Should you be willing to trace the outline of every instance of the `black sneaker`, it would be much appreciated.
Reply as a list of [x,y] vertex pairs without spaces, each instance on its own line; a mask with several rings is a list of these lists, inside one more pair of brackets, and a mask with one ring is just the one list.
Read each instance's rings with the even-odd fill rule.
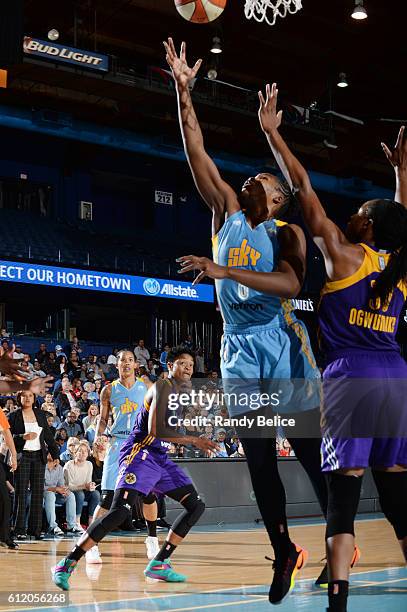
[[319,576],[315,581],[315,586],[317,586],[321,588],[328,588],[328,567],[327,563],[326,563],[321,572]]
[[171,525],[163,518],[157,520],[157,528],[165,529],[169,530],[171,527]]
[[280,604],[283,600],[290,592],[294,586],[295,582],[295,577],[298,571],[304,567],[308,558],[308,552],[304,549],[292,543],[291,543],[288,557],[283,560],[277,560],[273,562],[274,575],[272,583],[270,587],[269,596],[269,600],[271,604]]

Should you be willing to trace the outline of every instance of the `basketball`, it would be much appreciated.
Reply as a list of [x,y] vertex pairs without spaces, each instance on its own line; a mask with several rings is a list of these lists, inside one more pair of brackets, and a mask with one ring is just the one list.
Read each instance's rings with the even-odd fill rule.
[[223,12],[227,4],[227,0],[175,0],[175,5],[180,15],[187,20],[196,23],[208,23],[213,21],[219,17]]

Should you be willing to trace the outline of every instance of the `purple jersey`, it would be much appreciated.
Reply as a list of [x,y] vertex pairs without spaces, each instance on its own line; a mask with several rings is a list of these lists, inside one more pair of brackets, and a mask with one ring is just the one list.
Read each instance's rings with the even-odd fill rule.
[[379,300],[372,299],[371,291],[374,281],[387,264],[391,254],[361,243],[365,255],[361,267],[352,275],[344,279],[328,282],[322,290],[319,308],[319,320],[321,347],[328,356],[334,359],[338,356],[355,351],[400,351],[395,337],[397,331],[399,316],[407,296],[407,285],[401,282],[393,291],[390,297],[388,305],[381,305]]
[[[150,404],[145,397],[143,404],[137,414],[132,432],[121,448],[119,463],[121,464],[124,460],[128,465],[135,457],[135,456],[144,450],[154,451],[165,455],[168,451],[170,444],[159,439],[149,434],[148,423],[149,417]],[[173,384],[167,378],[169,384]]]

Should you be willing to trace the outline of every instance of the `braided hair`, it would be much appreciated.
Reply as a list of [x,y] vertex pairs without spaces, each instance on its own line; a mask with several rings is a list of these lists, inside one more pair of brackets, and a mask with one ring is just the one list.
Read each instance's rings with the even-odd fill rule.
[[373,225],[373,233],[375,245],[377,248],[389,251],[391,254],[387,265],[377,278],[373,287],[373,294],[375,298],[379,298],[382,305],[387,304],[393,289],[402,281],[407,282],[407,209],[397,202],[383,199],[383,200],[374,200],[368,210],[368,215]]
[[288,219],[298,213],[298,204],[289,184],[286,180],[280,180],[279,183],[278,190],[282,193],[285,198],[284,202],[278,211],[276,216],[279,220],[283,220]]

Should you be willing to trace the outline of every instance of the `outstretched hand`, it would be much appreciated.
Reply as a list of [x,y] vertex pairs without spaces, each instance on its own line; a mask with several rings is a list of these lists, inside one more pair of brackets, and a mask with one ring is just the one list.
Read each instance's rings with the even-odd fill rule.
[[22,390],[28,390],[35,394],[35,395],[43,393],[47,393],[52,386],[53,376],[48,376],[44,377],[37,377],[32,380],[22,383]]
[[215,263],[211,259],[204,257],[198,257],[193,255],[189,255],[178,258],[176,261],[181,264],[181,268],[177,273],[182,274],[194,270],[199,270],[200,272],[191,284],[196,285],[206,276],[213,279],[222,279],[227,277],[227,269],[225,266],[221,266]]
[[404,136],[405,126],[402,126],[399,131],[396,143],[392,151],[385,143],[381,143],[382,148],[388,160],[392,165],[392,166],[401,170],[407,171],[407,140]]
[[269,84],[266,85],[266,98],[264,98],[262,91],[258,92],[260,107],[258,113],[261,129],[262,127],[263,132],[268,133],[278,129],[280,127],[282,119],[282,110],[277,112],[277,107],[278,91],[276,83],[272,83],[271,89]]
[[166,52],[166,60],[171,69],[175,81],[182,87],[187,87],[190,82],[194,79],[202,63],[202,59],[198,59],[192,68],[188,64],[186,58],[186,43],[182,41],[179,57],[176,51],[174,43],[172,38],[168,38],[167,42],[163,42]]
[[3,375],[12,376],[16,379],[20,380],[24,380],[24,378],[18,375],[21,373],[21,368],[20,364],[21,360],[17,360],[13,358],[13,354],[15,350],[15,346],[13,343],[12,347],[5,351],[1,346],[0,349],[0,371]]

